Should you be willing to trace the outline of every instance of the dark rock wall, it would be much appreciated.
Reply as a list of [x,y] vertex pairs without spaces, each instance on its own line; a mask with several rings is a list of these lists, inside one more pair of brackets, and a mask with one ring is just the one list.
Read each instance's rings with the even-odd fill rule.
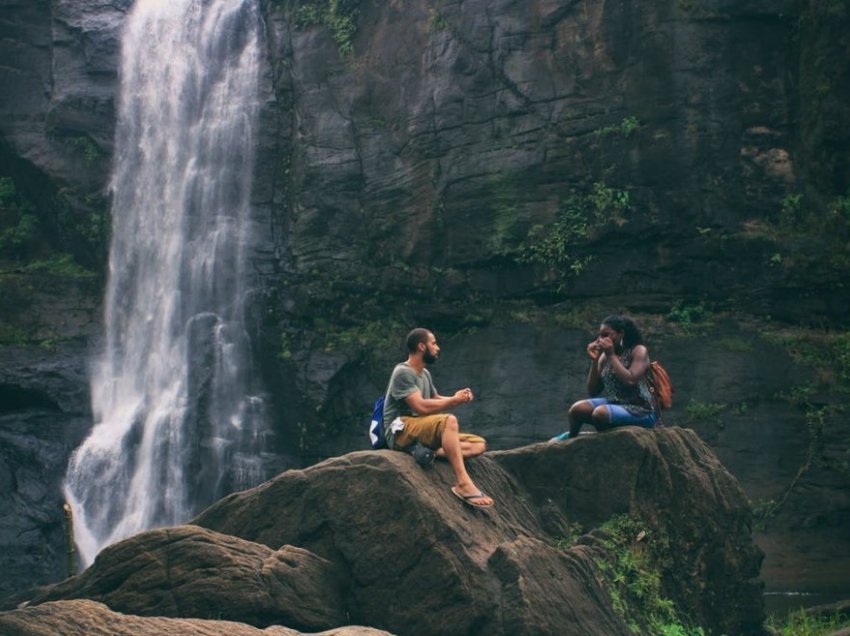
[[[650,331],[650,344],[671,370],[679,393],[669,423],[691,426],[712,444],[752,498],[785,502],[775,524],[794,531],[765,533],[766,571],[784,586],[817,585],[817,573],[796,577],[810,563],[835,564],[834,584],[843,566],[827,545],[848,521],[846,455],[849,433],[838,411],[842,397],[826,390],[802,405],[778,399],[818,374],[763,333],[767,317],[792,325],[845,325],[850,303],[839,268],[790,269],[772,235],[751,230],[776,221],[787,195],[802,193],[824,201],[847,191],[847,55],[846,2],[638,0],[350,1],[335,6],[356,27],[350,35],[306,19],[298,7],[328,10],[323,3],[264,0],[267,46],[254,199],[265,240],[254,257],[258,290],[249,306],[260,370],[273,402],[279,451],[292,466],[366,446],[362,421],[401,351],[400,340],[415,323],[435,328],[446,347],[435,377],[443,392],[472,384],[479,401],[459,412],[463,425],[485,434],[496,449],[543,439],[563,429],[566,406],[583,392],[583,345],[601,317],[615,309],[637,313]],[[117,87],[120,28],[130,0],[0,0],[0,169],[32,202],[46,229],[31,257],[58,250],[95,270],[102,269],[105,240],[91,228],[105,218]],[[88,390],[84,372],[96,334],[97,284],[57,283],[70,291],[29,302],[30,279],[18,277],[11,288],[4,277],[1,321],[26,336],[0,343],[22,347],[31,362],[5,364],[3,382],[19,391],[50,384],[48,368],[66,359],[79,392]],[[10,450],[7,461],[50,471],[43,484],[51,505],[59,503],[59,480],[88,415],[85,400],[58,408],[50,434],[36,424],[51,396],[38,404],[15,398],[18,409],[3,409],[4,427],[24,440],[64,439],[54,461]],[[529,244],[547,232],[571,232],[565,258],[528,262]],[[3,581],[3,591],[55,579],[64,567],[61,541],[51,534],[48,571]],[[684,308],[706,307],[727,319],[695,333],[665,319]],[[718,419],[702,417],[689,401],[723,405]],[[821,430],[809,425],[813,410],[829,407]],[[48,526],[58,528],[62,511],[51,507]],[[16,498],[7,515],[17,516],[27,506]],[[6,546],[22,546],[11,532]],[[46,376],[26,379],[32,367]]]

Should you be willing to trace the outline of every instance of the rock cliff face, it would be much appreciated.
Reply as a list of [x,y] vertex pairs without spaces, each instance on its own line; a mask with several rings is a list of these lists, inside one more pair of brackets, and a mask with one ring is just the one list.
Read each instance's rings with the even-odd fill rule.
[[336,627],[346,620],[403,634],[631,634],[630,622],[648,634],[684,621],[705,627],[707,633],[760,634],[762,615],[761,583],[757,581],[761,556],[750,535],[751,515],[746,496],[709,449],[692,431],[672,429],[655,431],[629,430],[494,453],[469,462],[474,480],[498,502],[492,510],[470,509],[451,495],[452,472],[444,461],[423,470],[406,454],[388,451],[354,453],[301,470],[288,471],[255,489],[228,496],[192,522],[215,531],[190,526],[146,532],[104,550],[89,570],[36,596],[27,609],[0,615],[0,627],[42,612],[40,604],[86,598],[127,614],[179,618],[223,618],[257,626],[280,625],[314,629]]
[[[460,413],[462,421],[502,449],[546,438],[563,429],[566,405],[583,393],[583,345],[601,317],[613,310],[636,312],[650,332],[652,349],[671,369],[679,393],[668,422],[693,427],[710,443],[766,514],[766,571],[776,587],[817,588],[823,568],[805,574],[804,563],[834,564],[828,586],[838,587],[847,564],[831,546],[846,546],[849,429],[840,411],[850,372],[843,332],[786,333],[789,325],[846,327],[847,216],[841,203],[850,183],[847,158],[849,14],[840,1],[520,0],[295,2],[263,0],[268,54],[262,77],[263,104],[254,195],[267,239],[253,259],[258,281],[252,333],[266,384],[273,392],[278,451],[294,466],[364,447],[363,420],[400,352],[398,343],[413,324],[430,326],[448,346],[435,374],[440,389],[473,384],[480,401]],[[0,344],[3,448],[0,478],[9,483],[0,538],[15,577],[0,577],[0,592],[57,580],[65,568],[59,486],[67,457],[89,425],[85,369],[97,338],[98,279],[32,273],[27,262],[68,252],[81,264],[102,274],[121,24],[131,0],[0,0],[0,177],[13,180],[17,199],[0,199],[0,231],[13,226],[25,205],[42,221],[26,252],[1,255]],[[809,206],[824,214],[826,235],[812,233]],[[823,359],[839,361],[828,370],[805,348],[813,342]]]

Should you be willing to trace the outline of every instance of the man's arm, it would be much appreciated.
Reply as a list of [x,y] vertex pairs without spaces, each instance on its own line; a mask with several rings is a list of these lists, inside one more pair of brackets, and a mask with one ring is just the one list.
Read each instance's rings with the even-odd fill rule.
[[473,400],[473,395],[471,389],[467,388],[457,391],[452,397],[440,396],[426,399],[422,397],[421,391],[416,391],[405,398],[405,401],[414,413],[421,415],[428,415],[438,413],[455,407]]

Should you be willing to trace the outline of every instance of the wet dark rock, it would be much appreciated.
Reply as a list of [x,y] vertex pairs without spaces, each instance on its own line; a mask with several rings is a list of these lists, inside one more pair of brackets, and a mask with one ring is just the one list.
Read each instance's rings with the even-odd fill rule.
[[69,557],[68,531],[65,527],[61,486],[69,454],[85,437],[91,425],[91,416],[88,404],[85,357],[79,347],[67,346],[51,354],[30,348],[6,349],[0,368],[0,485],[0,555],[0,595],[4,596],[34,585],[54,582],[68,575],[73,556]]
[[67,580],[33,599],[31,604],[80,598],[101,602],[114,611],[142,616],[161,616],[235,621],[261,627],[276,624],[313,631],[336,627],[345,623],[337,577],[330,562],[300,548],[284,546],[277,550],[192,526],[181,526],[142,533],[109,547],[99,554],[94,564],[81,575]]
[[[88,600],[73,600],[53,602],[0,614],[0,630],[18,636],[53,636],[60,633],[66,636],[161,636],[165,634],[179,634],[183,636],[299,636],[302,632],[278,626],[260,629],[236,622],[194,619],[180,619],[156,617],[141,617],[113,612],[103,604]],[[323,632],[322,636],[380,636],[388,633],[364,627],[344,627]]]
[[[490,510],[471,510],[451,495],[452,473],[443,461],[424,471],[408,455],[389,451],[352,453],[300,471],[288,471],[257,488],[227,497],[197,517],[192,523],[270,546],[297,545],[333,562],[346,575],[345,609],[355,622],[410,634],[561,634],[580,629],[593,634],[628,634],[630,629],[613,608],[598,565],[605,557],[604,532],[592,530],[619,513],[635,516],[650,535],[668,537],[662,569],[665,593],[696,623],[715,633],[760,633],[762,617],[761,585],[757,579],[761,555],[750,537],[751,516],[747,499],[735,481],[693,432],[677,429],[650,431],[626,429],[609,434],[586,437],[564,444],[545,444],[495,453],[470,462],[472,479],[498,503]],[[553,547],[569,523],[577,523],[590,532],[565,551]]]

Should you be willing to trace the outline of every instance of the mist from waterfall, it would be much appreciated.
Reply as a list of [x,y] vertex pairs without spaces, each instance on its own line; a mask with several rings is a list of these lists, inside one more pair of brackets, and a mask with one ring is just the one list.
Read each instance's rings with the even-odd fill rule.
[[92,372],[91,389],[95,425],[86,441],[71,455],[64,490],[74,512],[75,539],[83,562],[89,565],[101,548],[144,529],[182,523],[224,494],[254,485],[264,479],[263,456],[267,436],[263,400],[252,371],[250,346],[243,317],[253,236],[250,199],[258,102],[258,69],[262,26],[255,0],[137,0],[126,22],[122,47],[121,87],[112,182],[113,231],[105,305],[105,344]]

